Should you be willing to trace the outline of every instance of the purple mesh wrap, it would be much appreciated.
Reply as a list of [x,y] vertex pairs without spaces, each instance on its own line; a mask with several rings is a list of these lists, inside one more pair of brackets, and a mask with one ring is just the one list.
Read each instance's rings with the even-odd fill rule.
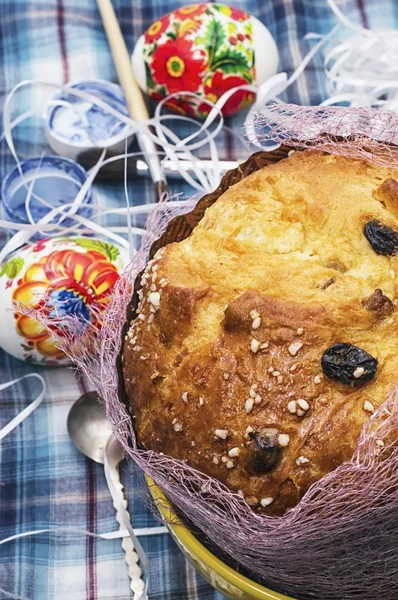
[[355,158],[360,158],[381,166],[397,167],[398,163],[398,113],[367,108],[346,108],[335,106],[320,106],[316,107],[285,104],[274,104],[266,107],[256,120],[256,140],[271,141],[278,143],[305,148],[321,145],[324,151]]
[[[297,506],[282,517],[270,517],[254,513],[244,500],[220,483],[171,458],[137,448],[131,419],[118,395],[117,358],[120,352],[122,330],[136,275],[145,267],[152,242],[160,236],[171,218],[193,208],[193,202],[177,207],[170,207],[162,201],[149,217],[141,249],[117,284],[111,304],[102,318],[102,333],[86,330],[90,335],[89,347],[77,334],[59,340],[62,348],[88,377],[103,399],[110,420],[126,454],[159,485],[174,505],[217,546],[250,572],[257,581],[295,598],[325,600],[382,600],[395,599],[398,595],[398,448],[396,441],[398,426],[398,395],[396,391],[372,416],[362,432],[354,457],[313,485]],[[312,146],[316,144],[329,152],[370,159],[377,163],[398,166],[398,151],[386,145],[370,141],[367,136],[390,142],[398,140],[398,116],[366,109],[313,108],[277,105],[269,110],[267,125],[274,123],[267,137],[299,146]],[[336,136],[351,136],[349,140],[338,142]]]

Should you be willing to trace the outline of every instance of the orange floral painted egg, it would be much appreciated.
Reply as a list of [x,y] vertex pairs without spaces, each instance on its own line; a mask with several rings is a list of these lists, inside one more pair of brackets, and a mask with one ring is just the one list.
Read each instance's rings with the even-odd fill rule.
[[113,288],[128,261],[127,250],[108,242],[88,237],[61,237],[43,240],[20,248],[0,266],[0,304],[2,311],[2,325],[0,329],[0,347],[18,359],[45,366],[68,364],[67,358],[57,347],[53,338],[46,327],[33,317],[16,311],[14,302],[43,313],[48,320],[57,316],[53,329],[60,335],[64,335],[59,320],[73,314],[84,324],[93,319],[91,307],[101,311],[109,302]]
[[[173,93],[184,91],[193,92],[198,97],[186,96],[171,99],[166,106],[182,114],[192,114],[203,118],[210,112],[211,106],[202,100],[208,100],[213,103],[227,91],[235,87],[250,84],[259,85],[277,72],[278,54],[274,40],[266,27],[258,20],[239,9],[216,3],[202,3],[185,6],[161,18],[150,26],[137,42],[132,59],[134,71],[141,88],[154,99],[158,101]],[[230,115],[237,112],[251,104],[256,96],[252,91],[239,90],[226,103],[223,108],[223,114]]]

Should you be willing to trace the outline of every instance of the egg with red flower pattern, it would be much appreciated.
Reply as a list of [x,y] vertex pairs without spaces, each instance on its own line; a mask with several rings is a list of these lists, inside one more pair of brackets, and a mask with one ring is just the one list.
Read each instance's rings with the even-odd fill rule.
[[[180,92],[190,92],[189,96],[183,94],[169,101],[165,106],[179,113],[205,117],[211,107],[226,91],[242,86],[260,85],[277,72],[278,54],[275,43],[268,29],[257,19],[237,8],[218,3],[200,3],[182,7],[155,21],[138,40],[132,58],[133,68],[140,87],[156,101]],[[240,89],[227,101],[222,110],[225,115],[231,115],[249,106],[255,100],[255,93],[249,89]]]
[[[34,317],[36,312],[43,315],[54,333],[61,337],[66,335],[66,319],[71,316],[77,319],[83,330],[90,323],[97,325],[97,315],[108,306],[114,286],[128,262],[127,250],[113,243],[90,237],[58,237],[23,246],[11,255],[7,259],[0,267],[0,305],[2,312],[2,325],[0,329],[0,348],[17,358],[32,363],[48,366],[68,364],[68,359],[58,347],[49,329]],[[23,307],[19,312],[16,303]]]

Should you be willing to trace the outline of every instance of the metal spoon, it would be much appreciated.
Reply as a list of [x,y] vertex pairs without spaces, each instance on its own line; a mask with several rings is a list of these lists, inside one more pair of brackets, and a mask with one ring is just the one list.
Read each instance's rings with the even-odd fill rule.
[[111,425],[107,418],[105,408],[99,401],[98,395],[94,392],[88,392],[82,396],[73,404],[68,415],[67,423],[67,427],[70,438],[73,443],[84,455],[98,463],[104,464],[104,454],[107,443],[112,433]]
[[[100,404],[98,395],[93,391],[85,394],[74,403],[70,410],[67,421],[67,428],[71,440],[78,449],[85,455],[100,464],[104,464],[105,449],[110,449],[109,455],[111,459],[109,464],[112,481],[120,494],[123,504],[127,509],[127,502],[124,496],[123,489],[119,476],[118,465],[123,456],[121,446],[113,434],[111,426],[107,418],[104,406]],[[141,598],[144,586],[141,576],[142,572],[138,564],[139,558],[134,548],[131,538],[124,537],[121,544],[125,554],[124,560],[127,565],[130,579],[130,587],[134,594],[134,599]],[[116,519],[123,530],[123,520],[115,505]]]

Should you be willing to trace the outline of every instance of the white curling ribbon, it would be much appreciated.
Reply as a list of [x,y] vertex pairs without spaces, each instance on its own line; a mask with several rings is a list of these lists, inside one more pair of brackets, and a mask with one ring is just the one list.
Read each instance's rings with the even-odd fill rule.
[[[328,5],[342,24],[349,28],[362,34],[366,36],[371,36],[371,31],[359,25],[352,23],[344,14],[339,8],[334,0],[327,0]],[[346,4],[344,1],[344,8]]]
[[105,158],[106,154],[106,149],[104,149],[98,161],[94,167],[90,171],[86,180],[83,184],[75,198],[72,203],[69,209],[61,219],[60,224],[66,216],[70,216],[74,215],[80,206],[93,183],[95,178],[99,171]]
[[[56,91],[65,91],[80,98],[84,99],[108,112],[120,121],[130,126],[130,131],[124,132],[116,141],[120,141],[133,134],[133,133],[145,131],[146,127],[134,121],[129,117],[127,117],[97,97],[76,88],[71,88],[67,85],[62,85],[39,81],[29,80],[25,80],[18,83],[10,92],[6,98],[3,111],[3,120],[4,136],[7,142],[9,148],[17,162],[17,157],[11,133],[12,129],[10,116],[11,106],[11,102],[15,93],[25,87],[33,86],[37,86]],[[105,149],[109,146],[115,143],[115,137],[112,142],[106,141],[96,143],[98,148]],[[25,113],[25,118],[32,115],[31,109]],[[15,124],[15,119],[12,123]],[[17,121],[20,123],[21,119]]]
[[137,133],[138,144],[146,160],[150,173],[152,180],[156,182],[166,181],[163,172],[161,165],[159,161],[156,156],[156,147],[153,140],[150,139],[150,131],[147,125],[144,125],[145,128],[143,133]]
[[[332,95],[319,105],[328,106],[345,103],[352,107],[380,108],[398,112],[398,31],[372,31],[350,22],[333,0],[328,0],[328,4],[335,14],[339,21],[326,36],[313,33],[306,34],[305,39],[317,40],[316,44],[307,54],[284,85],[282,79],[280,90],[273,90],[274,96],[285,90],[302,74],[307,65],[325,44],[331,40],[342,26],[346,27],[360,35],[349,39],[328,50],[324,58],[324,66],[328,91]],[[251,142],[259,148],[266,150],[270,149],[266,142],[262,144],[255,132],[255,109],[259,115],[269,115],[267,108],[268,94],[264,100],[260,98],[261,88],[259,89],[255,105],[250,110],[245,122],[247,134]],[[289,132],[289,134],[302,139],[310,139],[328,129],[326,121],[315,126],[313,122],[307,130],[302,124],[299,131]],[[353,122],[351,124],[341,123],[338,134],[343,136],[351,133]],[[277,117],[273,112],[270,116],[270,122],[276,123]],[[273,97],[273,101],[280,102],[279,97]],[[266,134],[262,134],[261,139],[266,141]],[[270,80],[263,85],[267,86]],[[358,114],[357,119],[362,118]]]
[[261,85],[258,91],[256,101],[251,109],[248,113],[245,120],[244,125],[248,138],[252,144],[261,149],[270,151],[270,150],[278,148],[279,144],[274,144],[271,146],[269,142],[264,144],[261,143],[257,138],[255,127],[255,122],[259,113],[263,112],[265,109],[265,105],[273,96],[277,96],[287,88],[287,74],[283,72],[275,75]]
[[[8,221],[0,220],[0,226],[11,229],[17,229],[20,231],[10,239],[0,252],[0,263],[4,261],[5,257],[30,239],[33,234],[37,232],[50,234],[61,235],[76,233],[78,227],[83,225],[90,231],[105,236],[130,251],[130,259],[135,253],[131,240],[127,241],[122,237],[112,232],[111,228],[98,225],[92,220],[83,217],[75,213],[79,206],[89,206],[94,212],[97,207],[89,205],[84,205],[83,201],[86,193],[96,176],[104,161],[104,151],[98,162],[90,171],[87,179],[74,200],[72,204],[67,204],[62,207],[52,209],[37,222],[34,221],[30,224],[21,224]],[[61,226],[62,220],[67,216],[76,222],[76,225],[67,228]],[[131,227],[128,231],[129,235],[135,234],[142,235],[144,231],[142,228]],[[28,213],[30,198],[29,192],[25,202]],[[61,215],[61,219],[55,223],[51,223],[57,215]],[[126,194],[127,202],[128,204],[128,197]],[[35,182],[33,179],[31,185]]]
[[[200,168],[199,164],[200,160],[189,152],[182,152],[179,145],[178,151],[174,151],[174,149],[168,148],[166,151],[166,155],[168,159],[177,165],[178,170],[184,179],[195,189],[199,191],[210,192],[210,172],[206,173]],[[177,144],[181,141],[177,135],[164,125],[160,125],[161,129],[157,130],[161,138],[166,134],[171,140]],[[186,169],[182,160],[189,160],[191,164],[198,181],[195,180]],[[180,117],[175,117],[172,115],[166,115],[161,117],[162,121],[168,118],[174,119]],[[192,119],[189,119],[198,126],[200,125]]]
[[[91,231],[104,235],[123,246],[129,249],[131,259],[135,252],[132,243],[132,234],[137,233],[142,236],[143,230],[131,227],[129,212],[127,212],[128,224],[127,231],[129,243],[125,242],[124,238],[113,234],[111,229],[94,224],[92,220],[82,218],[75,213],[83,203],[84,196],[91,185],[102,166],[116,159],[116,157],[106,160],[104,151],[97,163],[89,172],[87,180],[78,193],[73,203],[58,209],[53,209],[37,223],[34,222],[30,209],[30,202],[32,195],[47,206],[49,205],[36,195],[32,193],[35,177],[27,188],[28,192],[25,202],[26,211],[31,224],[21,224],[0,220],[0,226],[19,230],[0,252],[0,263],[11,252],[15,250],[22,244],[27,242],[34,233],[38,232],[53,235],[76,233],[76,227],[64,228],[60,226],[63,220],[67,217],[74,219],[77,224],[84,225]],[[12,124],[20,123],[23,119],[17,119],[10,124],[9,119],[9,108],[12,96],[22,85],[30,85],[30,82],[21,82],[13,91],[7,99],[7,106],[4,116],[5,138],[16,161],[20,172],[22,174],[21,166],[13,144],[12,133]],[[129,205],[127,186],[127,178],[126,151],[125,153],[125,178],[125,193],[127,208]],[[213,164],[217,164],[216,147],[213,143],[211,148]],[[198,159],[189,153],[184,156],[190,158],[194,166],[198,163]],[[202,179],[202,189],[210,191],[205,179]],[[197,167],[196,172],[199,178],[203,176],[201,170]],[[61,217],[53,226],[52,222],[57,215]],[[113,228],[114,231],[125,232],[124,228]],[[219,178],[212,181],[213,187],[218,184]],[[90,96],[79,91],[77,95]],[[103,102],[97,101],[102,107],[106,107]],[[31,116],[31,110],[24,117]],[[194,179],[189,181],[195,184]],[[110,106],[111,112],[115,112]],[[180,139],[176,139],[177,144]],[[89,207],[94,210],[94,206]]]
[[[166,120],[176,118],[172,115],[160,115],[162,106],[171,99],[182,95],[187,96],[198,97],[190,92],[180,92],[172,94],[160,102],[155,109],[155,115],[153,120],[156,132],[161,142],[165,149],[167,156],[174,162],[179,160],[179,156],[185,159],[185,155],[177,155],[177,152],[188,149],[193,150],[197,149],[202,145],[202,141],[194,141],[205,133],[207,136],[206,140],[209,145],[210,149],[213,153],[211,157],[214,165],[218,164],[218,154],[216,148],[215,139],[222,129],[224,122],[222,113],[222,109],[227,102],[236,92],[244,90],[252,92],[257,95],[257,100],[249,111],[245,121],[245,127],[253,132],[253,126],[256,114],[262,105],[285,90],[287,86],[287,77],[286,73],[279,73],[270,78],[259,87],[249,84],[235,87],[223,94],[214,105],[210,102],[206,100],[203,101],[212,107],[203,124],[198,123],[192,119],[189,120],[198,127],[197,131],[182,139],[178,142],[178,138],[174,135],[173,140],[176,144],[171,148],[167,146],[167,139],[165,133],[165,127],[161,124]],[[208,133],[208,128],[213,125],[217,118],[219,119],[214,130]],[[211,191],[214,187],[214,181],[212,185],[204,191]],[[220,172],[219,174],[217,183],[218,185],[220,178]],[[181,164],[181,171],[185,170]],[[271,149],[268,144],[267,150]],[[256,137],[254,134],[252,142]],[[191,185],[195,182],[189,181]],[[187,119],[183,117],[178,118]]]
[[[23,81],[14,87],[6,99],[3,118],[4,130],[4,137],[15,160],[19,171],[27,189],[25,204],[26,211],[30,225],[13,223],[5,220],[0,220],[0,226],[19,230],[0,252],[0,263],[10,253],[26,242],[37,232],[53,235],[64,235],[68,233],[76,233],[80,225],[84,225],[88,230],[106,236],[130,250],[130,256],[133,257],[132,236],[133,230],[131,226],[129,213],[127,213],[127,232],[129,241],[127,245],[123,237],[114,233],[108,228],[102,228],[90,219],[83,220],[75,213],[84,205],[83,201],[87,191],[93,183],[99,171],[102,167],[118,157],[105,158],[106,142],[97,144],[99,148],[104,148],[103,152],[95,166],[89,171],[88,177],[72,203],[59,209],[52,209],[36,223],[31,213],[30,204],[33,197],[44,205],[49,206],[43,199],[33,193],[35,178],[28,184],[25,179],[15,147],[12,134],[12,129],[36,112],[31,109],[11,122],[11,105],[14,95],[24,87],[35,86],[42,86],[47,89],[62,90],[91,102],[98,106],[129,126],[128,131],[124,133],[125,138],[133,133],[140,134],[142,140],[148,136],[148,146],[154,142],[163,145],[165,155],[172,160],[183,177],[198,191],[208,192],[218,185],[221,177],[217,147],[213,138],[222,130],[223,119],[220,108],[213,109],[204,127],[188,117],[161,116],[159,111],[149,123],[136,123],[101,100],[84,91],[48,83],[29,81]],[[168,129],[162,122],[170,118],[179,118],[198,125],[199,131],[182,140]],[[206,144],[209,144],[211,168],[207,169],[207,177],[199,160],[190,150],[199,148]],[[198,182],[193,178],[182,165],[180,157],[190,161]],[[127,189],[127,151],[118,158],[124,158],[125,162],[125,195],[127,208],[129,204]],[[206,128],[213,122],[216,115],[221,117],[215,131],[207,133]],[[63,228],[62,223],[67,218],[73,218],[77,227]],[[232,90],[220,100],[218,105],[223,105],[236,90]],[[148,125],[154,125],[159,136],[154,135],[149,129]],[[203,132],[205,138],[196,141]],[[126,231],[120,228],[119,233]],[[57,221],[52,223],[57,217]]]
[[[285,74],[278,74],[276,81],[273,77],[258,88],[252,85],[239,86],[228,91],[214,104],[204,99],[203,101],[212,107],[204,123],[201,124],[192,118],[175,115],[162,115],[161,112],[164,105],[171,99],[183,95],[197,97],[189,91],[182,91],[171,95],[161,101],[156,107],[154,117],[145,123],[136,123],[132,120],[92,95],[77,89],[38,82],[26,81],[19,84],[12,90],[6,100],[4,112],[4,136],[23,177],[12,137],[13,124],[22,122],[20,118],[11,122],[10,117],[10,106],[14,94],[25,86],[36,85],[54,89],[66,90],[71,94],[87,100],[112,114],[120,121],[130,125],[130,130],[124,135],[139,134],[141,140],[148,139],[148,145],[155,143],[162,146],[165,154],[173,163],[180,174],[190,185],[199,191],[206,192],[212,191],[219,183],[221,176],[216,138],[224,127],[224,118],[222,114],[222,108],[231,97],[240,90],[244,90],[259,94],[262,102],[280,93],[285,87],[276,85],[281,78],[285,78]],[[167,127],[167,121],[178,119],[195,126],[198,130],[182,139]],[[209,148],[211,168],[204,169],[203,164],[192,152],[201,148],[207,144]],[[73,214],[77,209],[84,193],[83,191],[77,198],[68,212]],[[182,160],[191,162],[196,179],[184,167]],[[91,182],[93,182],[96,174],[107,161],[100,159],[94,169],[96,172]],[[251,119],[254,120],[255,111],[252,107],[249,113]],[[101,148],[106,147],[106,142],[96,145]],[[150,130],[148,126],[154,126],[155,134]],[[256,101],[255,108],[259,107],[260,102]],[[214,125],[214,129],[210,132],[209,128]]]
[[[34,224],[35,222],[32,216],[30,208],[30,202],[32,197],[35,180],[39,173],[43,158],[43,153],[40,158],[37,166],[35,172],[35,176],[30,183],[28,187],[28,192],[25,201],[25,208],[28,219],[31,224]],[[52,207],[51,205],[40,198],[41,203],[45,205],[51,209]]]
[[42,390],[34,400],[5,426],[0,429],[0,441],[5,438],[8,434],[20,424],[38,408],[43,400],[46,390],[46,384],[44,378],[40,375],[36,373],[32,373],[16,379],[2,384],[0,384],[0,391],[8,388],[26,379],[37,379],[41,384]]
[[[0,226],[4,225],[8,228],[20,230],[7,242],[0,252],[0,264],[5,260],[6,256],[17,249],[23,244],[29,241],[33,234],[39,231],[42,233],[46,232],[50,234],[55,231],[56,235],[72,234],[78,232],[75,225],[68,228],[60,228],[56,225],[52,225],[47,228],[43,228],[41,224],[47,224],[54,216],[60,212],[64,213],[63,206],[59,209],[54,209],[48,213],[34,225],[22,224],[16,224],[12,222],[0,220]],[[85,225],[90,230],[100,234],[116,242],[126,249],[129,249],[129,245],[123,237],[113,233],[109,228],[103,227],[85,218],[75,214],[70,216],[76,221]]]
[[[113,435],[106,449],[104,458],[105,462],[105,474],[116,512],[117,519],[120,526],[118,531],[99,534],[75,527],[62,527],[33,530],[19,533],[0,540],[0,546],[15,540],[47,533],[56,534],[80,534],[106,540],[122,538],[122,546],[126,554],[126,561],[131,582],[131,588],[134,592],[134,600],[146,600],[147,583],[141,579],[142,571],[138,564],[139,559],[147,573],[149,564],[144,551],[137,538],[141,536],[154,535],[160,535],[168,533],[167,528],[163,526],[133,529],[130,520],[130,516],[126,509],[127,504],[124,498],[117,467],[121,459],[121,449]],[[27,418],[40,406],[46,391],[46,384],[44,378],[38,374],[32,373],[0,385],[0,392],[26,379],[37,379],[41,384],[42,390],[34,400],[5,426],[0,431],[0,441]]]
[[130,203],[128,190],[127,173],[127,144],[128,146],[127,139],[125,141],[125,148],[124,171],[124,190],[127,212],[127,228],[128,238],[129,252],[129,256],[130,262],[133,258],[135,253],[134,248],[133,233],[133,229],[130,210]]
[[[341,42],[327,52],[324,61],[324,66],[328,92],[331,96],[322,105],[328,105],[339,104],[344,102],[353,107],[370,107],[398,111],[398,92],[396,86],[396,82],[398,75],[398,31],[390,29],[386,30],[372,31],[350,21],[343,13],[334,0],[327,0],[329,6],[334,13],[341,25],[358,34]],[[380,98],[379,89],[384,85],[384,92],[387,98]]]
[[[130,533],[124,528],[118,529],[120,530],[100,534],[76,527],[55,527],[28,531],[13,535],[0,540],[0,546],[7,543],[28,537],[33,537],[49,533],[53,535],[70,534],[78,534],[104,540],[112,540],[130,537]],[[134,530],[135,536],[139,537],[154,536],[168,534],[168,529],[164,526],[154,526],[156,527],[136,528]]]
[[[180,95],[197,97],[189,91],[182,91],[171,95],[164,99],[157,105],[154,117],[146,123],[137,123],[88,93],[65,86],[59,86],[37,82],[25,81],[17,85],[10,93],[7,99],[4,112],[4,120],[5,138],[18,165],[18,160],[12,138],[12,128],[10,118],[10,105],[13,95],[24,86],[33,85],[43,85],[50,88],[67,90],[71,94],[81,97],[109,112],[121,121],[130,124],[131,129],[127,134],[135,133],[140,135],[142,139],[148,138],[149,142],[161,145],[167,157],[175,164],[176,168],[188,183],[199,191],[209,192],[219,183],[221,176],[219,165],[219,157],[215,140],[216,136],[221,132],[224,126],[224,119],[221,109],[229,99],[239,90],[246,90],[255,93],[259,91],[257,87],[252,85],[239,86],[228,91],[214,104],[204,99],[212,108],[204,123],[200,124],[192,118],[175,115],[161,115],[162,106],[169,100]],[[182,120],[197,126],[197,131],[181,139],[164,124],[168,121],[176,119]],[[211,168],[206,170],[200,160],[191,152],[204,146],[209,145]],[[182,165],[181,159],[190,161],[198,181],[197,183]],[[213,131],[209,131],[209,127],[214,123],[217,118],[218,121]],[[152,133],[148,126],[154,126],[156,134]],[[101,148],[105,147],[105,143],[96,145]],[[32,111],[28,111],[30,116]]]
[[[316,35],[316,38],[320,38],[316,45],[310,50],[289,78],[286,73],[278,73],[263,83],[257,91],[257,96],[256,101],[247,114],[244,125],[249,140],[254,145],[262,150],[271,151],[280,145],[276,144],[271,145],[269,141],[264,143],[259,140],[255,130],[255,122],[258,114],[267,115],[267,105],[270,100],[279,101],[278,96],[294,83],[304,71],[307,65],[325,44],[333,37],[340,27],[338,23],[327,35],[323,36]],[[310,33],[307,37],[312,36]]]
[[[130,539],[130,535],[131,535],[127,529],[120,528],[118,531],[108,532],[101,534],[95,533],[82,529],[74,527],[60,527],[56,528],[52,528],[35,530],[19,533],[0,540],[0,546],[10,542],[29,537],[46,534],[59,535],[63,535],[63,536],[72,534],[82,535],[98,539],[109,540],[124,538]],[[159,526],[155,527],[134,529],[134,533],[136,537],[147,536],[154,536],[168,534],[167,528],[163,526]],[[17,597],[0,588],[0,592],[7,595],[7,597],[21,599]]]
[[[21,119],[14,120],[11,124],[10,117],[10,107],[11,101],[15,93],[24,86],[35,85],[40,85],[54,89],[62,89],[88,100],[92,99],[93,103],[106,110],[121,120],[132,126],[134,122],[109,106],[101,100],[79,90],[71,90],[66,86],[58,86],[51,84],[47,84],[36,82],[25,81],[15,86],[8,96],[5,103],[3,120],[4,128],[4,136],[7,142],[9,148],[16,162],[17,166],[22,178],[24,179],[19,159],[16,152],[12,136],[12,131],[13,127],[16,122],[20,123]],[[91,170],[86,181],[81,188],[73,202],[69,207],[67,212],[61,216],[60,223],[65,218],[74,215],[82,203],[86,193],[91,186],[97,174],[104,162],[106,149],[105,148],[97,163]],[[15,249],[22,243],[28,241],[31,236],[22,235],[16,234],[16,237],[3,253],[2,258],[11,251],[11,246]],[[30,195],[28,190],[25,206],[30,222],[34,223],[29,209]],[[124,239],[119,236],[114,240],[124,246]],[[59,213],[52,211],[50,221]],[[103,144],[98,144],[99,147],[106,147],[106,142]],[[25,116],[31,116],[32,110],[25,114]],[[126,135],[130,135],[132,131],[127,131]],[[48,219],[40,222],[49,223]],[[101,233],[106,235],[105,228]],[[36,230],[26,230],[34,233]],[[33,180],[31,186],[35,185]],[[131,245],[130,252],[132,252]]]
[[[125,561],[128,567],[128,571],[131,582],[130,587],[134,594],[134,600],[147,600],[147,594],[149,570],[149,561],[140,543],[137,538],[131,525],[130,515],[127,511],[127,503],[124,497],[123,488],[121,484],[118,470],[118,466],[122,458],[122,448],[113,434],[107,444],[104,454],[104,470],[106,479],[116,512],[116,519],[122,529],[123,525],[128,531],[130,535],[130,539],[123,539],[122,546],[125,553]],[[146,573],[146,582],[142,577],[142,571],[138,563],[139,559]]]
[[[9,240],[0,253],[0,263],[4,260],[7,255],[15,250],[25,242],[27,242],[32,235],[37,232],[46,233],[50,236],[52,234],[57,236],[71,234],[82,233],[82,230],[77,231],[76,224],[67,228],[58,226],[51,224],[45,224],[39,223],[35,225],[21,224],[0,219],[0,227],[7,229],[18,229],[20,233],[25,233],[24,238],[17,234]],[[129,249],[129,243],[122,237],[111,233],[118,230],[118,227],[103,227],[79,215],[75,215],[74,219],[81,225],[86,225],[86,229],[103,235],[118,243],[123,247]],[[136,235],[142,236],[145,230],[137,227],[132,227],[131,232]],[[102,214],[118,214],[119,208],[114,210],[106,211]],[[136,214],[147,213],[143,210],[138,210]],[[59,209],[54,209],[55,213]]]
[[[197,96],[191,92],[179,92],[171,95],[159,102],[155,109],[155,113],[152,120],[159,143],[163,148],[168,159],[174,163],[185,180],[193,187],[199,191],[207,192],[211,191],[210,181],[212,176],[212,170],[207,170],[207,174],[198,164],[200,160],[192,154],[191,150],[198,149],[207,143],[213,151],[214,144],[213,137],[221,131],[223,120],[220,110],[220,122],[215,130],[211,133],[206,130],[211,123],[206,122],[202,125],[192,118],[175,115],[161,115],[161,111],[164,104],[169,100],[182,94],[197,98]],[[197,131],[184,138],[180,138],[163,123],[170,120],[181,120],[191,124],[197,127]],[[198,180],[198,182],[187,172],[181,160],[187,160],[191,162],[195,174]],[[198,142],[193,143],[194,139],[201,136],[203,133],[206,137]],[[167,140],[171,139],[171,143]]]
[[[398,113],[398,80],[394,84],[390,83],[388,87],[384,86],[376,87],[373,91],[373,95],[376,100],[374,104],[378,103],[383,106],[383,110],[391,110]],[[381,97],[385,97],[382,101]]]
[[[52,89],[70,90],[66,85],[61,86],[47,83],[27,81],[23,81],[16,85],[6,98],[3,116],[4,136],[8,146],[16,162],[18,169],[23,180],[25,179],[15,148],[12,135],[12,128],[10,114],[10,109],[12,98],[17,91],[26,86],[35,85],[40,85]],[[103,163],[106,151],[106,143],[105,141],[104,149],[97,163],[90,172],[86,181],[70,206],[66,214],[61,215],[61,222],[65,217],[74,215],[82,203],[86,193],[90,187]],[[20,244],[29,240],[31,236],[18,233],[13,238],[10,245],[0,253],[0,263],[8,253],[12,251],[10,248],[16,249]],[[126,121],[126,117],[96,97],[95,104],[122,120]],[[47,213],[39,222],[47,223],[53,219],[59,213],[59,211]],[[86,99],[90,99],[90,95],[80,90],[73,90],[74,95]],[[33,226],[32,219],[29,208],[30,196],[29,191],[25,202],[26,211]],[[133,123],[131,119],[127,119],[127,124],[131,125]],[[123,237],[117,241],[123,245]],[[31,110],[24,114],[31,116]],[[50,215],[51,219],[45,219]],[[18,119],[18,124],[22,121]],[[103,147],[99,143],[98,147]],[[31,185],[33,186],[34,180]]]
[[317,43],[307,54],[292,74],[289,79],[286,87],[289,87],[293,82],[297,80],[300,75],[304,72],[305,68],[313,58],[319,51],[336,33],[340,28],[340,24],[337,24],[329,33],[321,37],[321,38]]
[[[61,233],[74,232],[77,227],[65,228],[60,232],[58,227],[66,217],[72,218],[80,224],[85,224],[88,228],[109,238],[130,250],[130,254],[134,251],[123,237],[113,233],[106,228],[98,225],[89,220],[77,215],[76,212],[81,205],[88,190],[91,186],[104,161],[106,150],[103,151],[97,163],[90,171],[85,181],[72,203],[66,206],[53,209],[43,216],[38,222],[34,222],[29,208],[30,198],[30,193],[33,187],[35,179],[33,179],[28,189],[28,193],[25,202],[26,211],[29,216],[31,221],[31,225],[15,224],[10,226],[10,228],[20,229],[6,244],[0,252],[0,263],[2,263],[7,255],[28,241],[35,232],[45,233],[44,231],[51,233],[50,229],[40,227],[41,224],[49,224],[55,216],[60,215],[60,221],[53,225],[53,230],[57,227],[56,232],[59,236]],[[18,168],[22,174],[20,163],[16,152],[14,157],[17,162]],[[12,135],[10,138],[6,135],[13,149]]]
[[[146,136],[153,149],[153,143],[163,146],[165,153],[173,160],[175,147],[184,152],[186,158],[194,162],[198,160],[191,151],[212,143],[211,140],[220,132],[223,126],[223,118],[220,114],[220,120],[216,132],[209,132],[204,128],[199,128],[205,136],[198,142],[189,144],[190,139],[197,138],[199,133],[182,140],[178,138],[174,141],[169,141],[161,130],[163,125],[159,124],[166,118],[177,118],[169,116],[162,116],[157,112],[154,118],[146,122],[137,123],[96,97],[84,91],[59,85],[36,81],[23,81],[16,85],[6,98],[3,119],[5,139],[23,178],[12,137],[12,131],[15,120],[11,122],[10,113],[11,102],[16,92],[27,86],[39,86],[47,89],[62,90],[66,91],[70,94],[84,99],[110,113],[120,121],[128,125],[128,129],[119,139],[123,139],[135,133],[143,141]],[[185,178],[186,172],[180,169],[180,163],[177,156],[174,160],[176,167]],[[97,148],[107,148],[107,142],[97,143]],[[198,123],[188,117],[177,117],[186,121]],[[154,126],[159,135],[155,135],[150,129],[149,126]],[[181,91],[180,94],[188,95],[193,93]],[[214,158],[215,146],[210,151]],[[18,118],[18,124],[24,119]],[[31,109],[28,116],[32,115]],[[115,143],[114,137],[111,144]],[[25,113],[27,119],[28,113]],[[220,111],[216,111],[218,115]]]
[[[19,533],[0,540],[0,546],[10,542],[29,537],[46,534],[59,535],[63,536],[72,534],[82,535],[98,539],[109,540],[124,538],[130,539],[130,533],[125,529],[119,529],[118,531],[108,532],[101,534],[95,533],[82,529],[74,527],[60,527],[56,528],[52,528],[35,530]],[[167,528],[163,526],[159,526],[155,527],[134,529],[134,533],[136,537],[145,536],[152,536],[168,534]],[[15,596],[0,587],[0,592],[7,597],[13,598],[20,600],[20,596]]]
[[[127,209],[130,214],[144,214],[152,212],[155,208],[160,205],[157,203],[149,203],[144,205],[131,207],[129,209],[125,208],[111,209],[105,210],[96,216],[103,216],[113,214],[127,214]],[[180,200],[176,201],[169,200],[167,203],[168,206],[174,207],[178,206],[183,207],[189,203],[189,201]]]

